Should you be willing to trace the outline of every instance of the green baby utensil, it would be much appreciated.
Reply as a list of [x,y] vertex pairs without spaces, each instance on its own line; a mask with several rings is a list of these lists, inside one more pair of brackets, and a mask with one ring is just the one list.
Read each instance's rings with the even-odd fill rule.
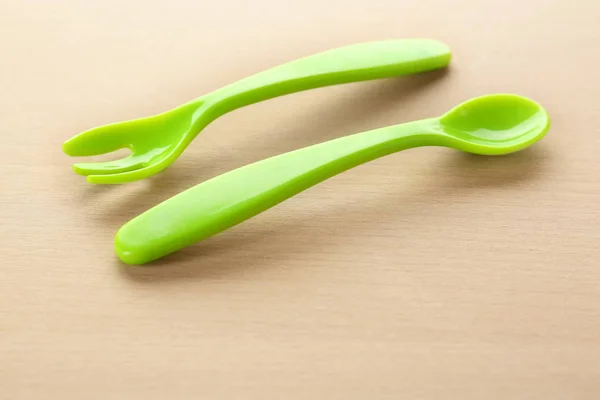
[[324,180],[363,163],[406,149],[422,146],[443,146],[481,155],[501,155],[518,151],[531,145],[542,138],[550,128],[550,119],[544,108],[529,99],[514,95],[498,94],[475,98],[459,105],[441,117],[387,127],[340,138],[259,161],[231,171],[204,182],[169,199],[126,223],[118,232],[115,239],[115,250],[123,262],[130,264],[144,264],[223,231],[268,209],[298,193]]
[[69,156],[90,156],[108,153],[123,148],[129,148],[133,153],[119,160],[95,163],[78,163],[73,165],[74,171],[87,177],[88,182],[102,184],[124,183],[146,178],[163,170],[176,160],[200,131],[217,118],[238,108],[283,95],[331,85],[385,78],[428,71],[446,67],[451,59],[450,49],[444,44],[434,40],[424,39],[404,39],[356,44],[331,50],[294,61],[254,75],[213,92],[159,115],[102,126],[80,133],[63,143],[63,151]]

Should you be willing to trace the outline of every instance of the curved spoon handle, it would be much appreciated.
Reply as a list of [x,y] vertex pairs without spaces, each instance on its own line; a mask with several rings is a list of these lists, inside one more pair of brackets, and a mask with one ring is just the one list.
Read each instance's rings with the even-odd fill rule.
[[378,79],[429,71],[445,67],[450,63],[451,52],[448,46],[438,41],[429,39],[399,39],[374,42],[361,43],[334,49],[299,59],[259,73],[220,89],[202,98],[218,105],[219,114],[223,114],[234,109],[283,95],[320,87],[338,84]]
[[437,119],[429,119],[351,135],[276,156],[241,167],[204,182],[169,199],[126,223],[118,232],[115,239],[115,249],[120,258],[128,264],[141,264],[154,260],[223,231],[260,213],[320,182],[349,169],[380,157],[408,148],[431,145],[443,145],[440,133],[436,132]]

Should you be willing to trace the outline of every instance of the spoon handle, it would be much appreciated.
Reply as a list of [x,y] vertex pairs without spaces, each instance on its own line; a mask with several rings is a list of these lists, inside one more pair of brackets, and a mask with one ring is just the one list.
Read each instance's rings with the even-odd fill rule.
[[238,108],[283,95],[331,85],[385,78],[428,71],[446,67],[451,60],[451,52],[448,46],[438,41],[429,39],[400,39],[361,43],[333,49],[287,63],[259,73],[224,87],[202,98],[214,104],[221,115]]
[[435,129],[440,124],[436,118],[368,131],[344,137],[265,159],[228,172],[193,187],[169,199],[131,220],[120,229],[115,238],[115,249],[120,258],[128,264],[141,264],[154,260],[223,231],[248,219],[299,193],[316,184],[356,166],[398,151],[419,146],[444,145],[443,135]]

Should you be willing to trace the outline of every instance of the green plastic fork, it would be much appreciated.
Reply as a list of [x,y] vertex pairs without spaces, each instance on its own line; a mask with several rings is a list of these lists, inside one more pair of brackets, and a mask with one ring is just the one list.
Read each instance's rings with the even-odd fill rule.
[[429,71],[445,67],[450,63],[451,55],[449,47],[438,41],[427,39],[400,39],[356,44],[327,51],[284,64],[224,87],[171,110],[154,116],[101,126],[81,133],[63,143],[63,151],[70,156],[93,156],[112,152],[124,148],[130,148],[131,154],[119,160],[91,163],[77,163],[72,166],[76,173],[86,176],[88,182],[99,184],[114,184],[135,181],[149,177],[165,169],[178,158],[198,133],[218,117],[241,107],[283,95],[331,85],[393,77]]

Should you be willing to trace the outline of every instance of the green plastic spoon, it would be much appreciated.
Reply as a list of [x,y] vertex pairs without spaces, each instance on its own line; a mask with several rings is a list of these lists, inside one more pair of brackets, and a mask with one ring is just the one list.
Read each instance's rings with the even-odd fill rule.
[[123,262],[130,264],[144,264],[223,231],[268,209],[298,193],[330,177],[369,161],[406,149],[422,146],[443,146],[481,155],[500,155],[519,151],[541,139],[550,128],[550,119],[545,110],[532,100],[514,95],[498,94],[475,98],[460,105],[441,117],[387,127],[344,137],[265,159],[225,173],[178,194],[126,223],[116,234],[114,249]]
[[442,68],[450,64],[451,54],[449,47],[438,41],[426,39],[400,39],[356,44],[327,51],[300,59],[251,76],[159,115],[101,126],[81,133],[63,143],[63,151],[69,156],[90,156],[108,153],[128,147],[133,153],[119,160],[95,163],[78,163],[73,165],[74,172],[86,176],[90,183],[107,184],[125,183],[149,177],[163,170],[176,160],[198,133],[217,118],[238,108],[283,95],[331,85],[371,80],[418,73]]

